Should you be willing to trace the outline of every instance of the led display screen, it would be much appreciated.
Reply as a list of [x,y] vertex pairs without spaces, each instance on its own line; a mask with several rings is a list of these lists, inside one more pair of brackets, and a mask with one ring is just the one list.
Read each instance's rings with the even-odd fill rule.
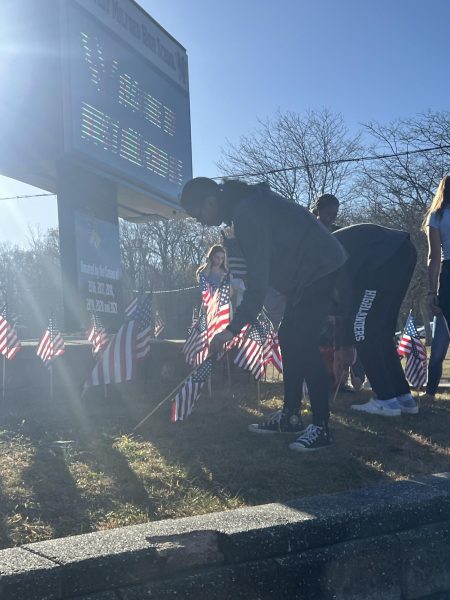
[[119,181],[126,181],[163,199],[177,200],[183,183],[192,176],[191,157],[190,118],[186,55],[184,49],[130,0],[71,0],[63,4],[63,56],[65,136],[65,151],[74,153],[112,175]]

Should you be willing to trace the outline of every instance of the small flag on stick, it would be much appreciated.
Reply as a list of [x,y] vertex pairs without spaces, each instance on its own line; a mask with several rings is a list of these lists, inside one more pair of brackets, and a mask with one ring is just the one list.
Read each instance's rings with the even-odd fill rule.
[[64,341],[61,334],[57,328],[53,317],[50,317],[48,327],[44,333],[38,345],[37,351],[37,355],[44,362],[45,366],[50,367],[56,357],[64,355],[65,349]]
[[426,349],[419,337],[412,314],[410,313],[406,323],[404,332],[398,346],[398,354],[402,357],[406,357],[405,375],[408,381],[413,388],[419,388],[426,384],[427,380],[427,356]]
[[90,325],[87,332],[87,337],[88,341],[92,343],[92,351],[94,355],[100,353],[108,343],[110,336],[106,331],[98,315],[94,313],[92,316]]
[[191,414],[193,407],[200,395],[203,387],[211,374],[212,370],[214,357],[211,356],[201,365],[195,371],[186,381],[175,397],[172,404],[171,421],[175,422],[186,419]]
[[6,303],[0,311],[0,352],[7,360],[12,360],[21,349],[21,344],[18,338],[16,330],[16,323],[10,314],[8,314],[8,309]]

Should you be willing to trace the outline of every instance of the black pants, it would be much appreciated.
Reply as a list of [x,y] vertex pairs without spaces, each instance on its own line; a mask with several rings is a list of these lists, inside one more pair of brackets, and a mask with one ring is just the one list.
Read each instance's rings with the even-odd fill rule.
[[308,388],[312,411],[314,424],[321,425],[328,422],[329,414],[329,394],[328,375],[319,348],[319,336],[329,308],[331,297],[337,277],[337,271],[320,279],[306,288],[300,301],[294,305],[288,298],[284,316],[279,331],[279,339],[283,362],[284,398],[284,411],[291,413],[298,412],[301,405],[303,381],[305,380]]
[[417,253],[412,243],[408,240],[382,268],[364,273],[363,283],[355,289],[353,305],[353,332],[357,351],[377,399],[385,400],[410,392],[396,348],[394,337],[400,307],[409,285],[417,259]]
[[441,309],[448,326],[450,326],[450,260],[443,260],[441,267],[441,271],[439,279],[439,293],[438,297],[439,305]]

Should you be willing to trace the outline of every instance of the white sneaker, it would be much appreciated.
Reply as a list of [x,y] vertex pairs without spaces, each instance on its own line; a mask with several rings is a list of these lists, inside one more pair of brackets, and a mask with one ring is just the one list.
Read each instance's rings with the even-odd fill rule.
[[398,402],[396,398],[391,399],[382,401],[374,399],[369,400],[367,403],[359,405],[351,405],[351,409],[356,411],[388,417],[400,416],[402,411]]
[[400,406],[401,412],[403,414],[418,414],[419,408],[416,402],[411,394],[403,394],[405,395],[397,396],[397,400]]

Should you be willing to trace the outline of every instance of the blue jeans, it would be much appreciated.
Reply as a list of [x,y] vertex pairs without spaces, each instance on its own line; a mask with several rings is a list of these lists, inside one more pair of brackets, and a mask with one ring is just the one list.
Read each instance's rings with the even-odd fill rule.
[[431,354],[428,365],[428,379],[426,391],[433,396],[437,391],[442,374],[442,366],[447,353],[450,341],[450,337],[446,321],[444,317],[441,315],[434,318],[433,336],[431,348]]

